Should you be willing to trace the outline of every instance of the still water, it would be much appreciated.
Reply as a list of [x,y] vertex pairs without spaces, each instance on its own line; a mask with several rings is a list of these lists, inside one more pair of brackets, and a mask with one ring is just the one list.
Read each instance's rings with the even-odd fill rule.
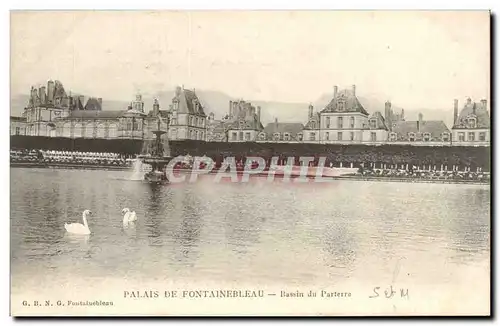
[[[280,182],[271,183],[257,177],[246,184],[214,183],[212,176],[200,177],[198,182],[153,188],[147,184],[129,180],[132,172],[122,171],[94,171],[11,168],[11,284],[13,294],[39,286],[49,289],[53,286],[64,284],[70,287],[72,281],[89,282],[117,279],[139,282],[147,280],[183,280],[187,282],[234,282],[243,284],[332,285],[361,280],[369,284],[388,284],[404,274],[414,284],[434,285],[465,282],[463,268],[475,268],[483,271],[485,286],[489,285],[490,225],[490,191],[489,186],[341,181],[327,183],[287,184]],[[64,223],[81,222],[81,212],[89,208],[94,214],[89,218],[90,238],[72,237],[65,233]],[[134,227],[123,228],[121,211],[125,206],[137,212],[138,220]]]

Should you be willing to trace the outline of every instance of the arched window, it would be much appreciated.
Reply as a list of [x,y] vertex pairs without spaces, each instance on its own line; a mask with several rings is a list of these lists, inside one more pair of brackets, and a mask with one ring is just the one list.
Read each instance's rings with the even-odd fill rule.
[[430,141],[431,137],[431,136],[429,132],[425,132],[423,135],[423,140],[427,142],[428,141]]
[[261,140],[265,140],[266,138],[266,134],[263,132],[262,131],[259,135],[259,139]]
[[62,136],[65,137],[70,138],[71,136],[71,123],[69,122],[65,122],[62,128]]
[[273,139],[276,141],[280,140],[280,133],[276,132],[273,134]]
[[303,139],[303,133],[301,132],[297,134],[297,137],[298,141],[302,141]]
[[395,132],[391,132],[389,138],[390,136],[390,141],[396,141],[397,139],[397,134]]
[[285,141],[289,141],[290,139],[290,133],[286,132],[285,132],[283,137]]
[[106,137],[105,133],[106,129],[106,127],[104,123],[100,123],[97,127],[97,131],[96,136],[98,138],[104,138]]
[[74,125],[73,132],[73,137],[76,138],[81,138],[83,133],[82,123],[78,123]]
[[408,134],[408,138],[410,142],[414,142],[416,137],[415,135],[416,134],[412,132]]
[[117,124],[113,123],[109,125],[108,130],[108,138],[116,138],[118,133],[118,128]]

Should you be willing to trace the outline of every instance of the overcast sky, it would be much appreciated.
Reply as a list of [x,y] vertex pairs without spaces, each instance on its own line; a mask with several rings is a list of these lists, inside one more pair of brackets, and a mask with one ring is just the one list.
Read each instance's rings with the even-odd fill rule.
[[408,109],[452,109],[454,97],[463,100],[467,95],[475,99],[489,98],[490,58],[488,12],[406,12],[285,11],[142,12],[14,12],[11,16],[11,94],[28,93],[31,85],[45,82],[49,79],[58,79],[69,89],[93,96],[117,100],[131,100],[137,90],[152,93],[183,84],[188,88],[221,91],[233,97],[290,102],[309,102],[332,90],[335,84],[344,89],[356,83],[358,95],[373,94]]

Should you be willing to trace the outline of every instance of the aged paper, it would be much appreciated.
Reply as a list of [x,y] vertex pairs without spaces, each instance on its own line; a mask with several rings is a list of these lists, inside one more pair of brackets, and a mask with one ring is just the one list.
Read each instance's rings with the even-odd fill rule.
[[486,11],[322,11],[11,11],[11,23],[10,196],[11,316],[28,316],[483,316],[490,315],[490,160],[490,13]]

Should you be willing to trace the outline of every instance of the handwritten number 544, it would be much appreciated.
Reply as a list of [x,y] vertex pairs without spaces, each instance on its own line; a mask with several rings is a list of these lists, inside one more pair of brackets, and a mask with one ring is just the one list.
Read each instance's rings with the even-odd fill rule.
[[408,289],[401,288],[399,289],[394,289],[392,285],[389,288],[381,289],[381,287],[377,287],[373,288],[373,294],[369,296],[369,298],[386,297],[384,298],[390,299],[396,297],[404,298],[409,300],[409,296]]

